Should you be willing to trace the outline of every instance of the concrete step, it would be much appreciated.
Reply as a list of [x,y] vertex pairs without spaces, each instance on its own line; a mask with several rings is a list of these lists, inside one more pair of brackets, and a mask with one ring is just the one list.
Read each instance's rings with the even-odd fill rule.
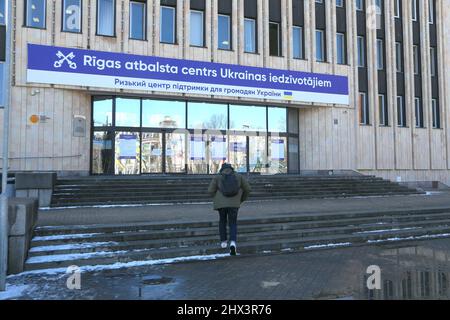
[[[101,251],[113,251],[147,249],[174,248],[174,247],[211,245],[218,242],[217,228],[205,228],[203,229],[194,229],[177,232],[167,232],[167,234],[162,234],[162,232],[144,233],[129,233],[118,236],[111,234],[107,241],[96,241],[98,238],[93,237],[91,241],[77,242],[70,242],[70,240],[63,244],[53,245],[48,244],[40,246],[33,244],[28,257],[48,255],[62,254],[85,253]],[[450,226],[450,216],[444,220],[432,220],[424,221],[417,223],[416,221],[388,223],[390,222],[356,224],[345,226],[312,226],[308,225],[304,226],[300,224],[294,225],[286,225],[279,229],[273,228],[263,228],[253,229],[244,227],[239,229],[239,242],[245,243],[264,240],[289,239],[309,237],[319,237],[329,235],[358,234],[375,235],[390,231],[402,231],[436,227],[440,228]]]
[[[342,234],[338,235],[332,234],[320,236],[280,239],[265,239],[239,243],[238,252],[247,254],[272,252],[297,251],[324,247],[343,246],[378,243],[381,241],[391,241],[396,238],[399,241],[405,241],[425,239],[432,237],[450,237],[450,226],[416,229],[383,231],[378,233],[359,234]],[[169,248],[128,250],[108,251],[101,251],[85,253],[78,253],[66,255],[47,255],[31,257],[27,260],[26,266],[26,270],[46,269],[50,268],[67,267],[74,264],[80,266],[102,264],[111,264],[119,262],[124,262],[150,260],[188,256],[224,253],[224,250],[218,248],[217,243],[208,245]]]
[[[180,196],[180,197],[169,196],[165,197],[132,197],[132,196],[121,198],[114,196],[113,198],[109,197],[77,198],[65,198],[60,200],[56,199],[52,202],[51,207],[87,206],[104,205],[125,205],[148,204],[181,203],[208,203],[212,201],[211,197],[189,195],[189,197]],[[364,197],[372,196],[403,195],[415,194],[407,191],[382,192],[375,190],[364,192],[339,192],[335,193],[327,192],[317,192],[309,194],[288,194],[284,193],[279,195],[273,193],[265,195],[253,195],[248,199],[253,200],[295,199],[328,198]]]
[[[297,214],[280,215],[273,217],[267,217],[254,219],[250,218],[240,218],[239,221],[240,230],[260,230],[257,228],[264,228],[264,230],[279,230],[292,229],[298,226],[304,228],[309,227],[349,225],[382,222],[390,223],[401,222],[429,220],[441,220],[450,217],[450,208],[444,208],[442,209],[433,209],[413,211],[359,212],[342,213],[308,214],[295,215]],[[170,237],[171,233],[187,232],[192,229],[198,230],[214,228],[215,231],[219,225],[215,214],[209,221],[203,221],[172,223],[144,223],[80,225],[37,227],[35,230],[34,236],[40,237],[61,235],[96,233],[105,234],[109,233],[126,232],[141,232],[148,231],[161,237],[163,236]]]

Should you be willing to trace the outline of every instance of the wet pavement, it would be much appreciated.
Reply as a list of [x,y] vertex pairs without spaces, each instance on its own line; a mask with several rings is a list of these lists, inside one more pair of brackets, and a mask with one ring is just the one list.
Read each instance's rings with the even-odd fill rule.
[[[431,240],[313,251],[308,252],[229,257],[217,260],[186,262],[172,264],[80,273],[80,289],[67,289],[67,280],[73,280],[73,274],[31,274],[8,277],[9,290],[5,293],[0,293],[0,299],[10,298],[15,299],[122,299],[142,300],[177,299],[259,299],[266,300],[289,299],[450,299],[450,239]],[[369,266],[378,266],[381,272],[380,289],[368,290],[366,279],[372,275],[366,272]]]

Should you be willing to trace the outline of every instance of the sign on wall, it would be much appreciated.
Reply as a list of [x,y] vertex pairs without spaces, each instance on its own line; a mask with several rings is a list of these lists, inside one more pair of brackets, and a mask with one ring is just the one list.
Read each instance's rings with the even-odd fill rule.
[[199,94],[231,97],[254,98],[263,98],[277,100],[288,100],[304,102],[331,103],[349,105],[348,77],[343,76],[254,67],[198,61],[174,59],[151,56],[143,56],[120,53],[28,44],[28,57],[27,82],[99,87],[119,89],[157,91]]

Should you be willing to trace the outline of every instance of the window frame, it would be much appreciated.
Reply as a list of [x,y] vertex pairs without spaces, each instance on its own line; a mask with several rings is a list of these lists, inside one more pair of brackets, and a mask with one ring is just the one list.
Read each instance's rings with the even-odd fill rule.
[[96,31],[95,35],[97,36],[115,38],[116,36],[116,29],[117,25],[116,21],[117,15],[117,9],[116,11],[117,1],[115,0],[113,0],[114,17],[113,20],[113,35],[100,34],[99,31],[99,12],[100,14],[99,7],[99,2],[102,0],[97,0],[96,3]]
[[63,0],[62,2],[61,15],[61,21],[62,23],[61,28],[61,32],[66,32],[76,34],[82,34],[83,28],[83,1],[81,0],[77,0],[79,1],[80,11],[80,19],[79,17],[80,23],[80,27],[79,31],[75,31],[65,30],[65,4],[66,0]]
[[[147,3],[146,1],[132,0],[130,1],[129,2],[129,39],[134,40],[147,41],[147,25],[148,9]],[[136,4],[137,3],[141,4],[144,6],[143,13],[143,38],[138,38],[132,37],[132,9],[131,11],[132,4]]]
[[23,27],[29,28],[42,30],[46,30],[47,22],[47,0],[42,0],[44,7],[43,11],[44,13],[44,18],[43,23],[44,21],[44,25],[43,27],[31,26],[28,25],[28,4],[30,0],[26,0],[24,4],[24,22]]
[[[177,31],[176,33],[177,25],[177,8],[173,6],[163,5],[165,6],[160,6],[159,27],[160,31],[159,42],[165,44],[177,44]],[[162,29],[163,31],[162,24],[162,10],[164,9],[168,9],[172,10],[173,16],[173,42],[169,42],[165,41],[162,40]]]

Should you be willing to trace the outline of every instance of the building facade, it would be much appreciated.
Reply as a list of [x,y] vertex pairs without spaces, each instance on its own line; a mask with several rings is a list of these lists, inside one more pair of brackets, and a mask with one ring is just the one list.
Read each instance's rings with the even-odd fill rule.
[[[439,181],[450,184],[449,90],[450,0],[157,0],[142,1],[114,0],[12,0],[13,18],[12,25],[10,163],[12,171],[55,171],[62,175],[182,173],[192,174],[215,173],[223,161],[232,162],[240,172],[294,173],[321,170],[354,170],[399,181]],[[281,85],[282,98],[245,94],[259,88],[258,78],[244,79],[253,83],[250,91],[239,87],[229,94],[214,88],[204,92],[174,89],[176,78],[169,78],[170,91],[161,79],[158,86],[141,88],[139,82],[129,83],[126,74],[105,74],[105,68],[114,69],[121,57],[166,58],[176,64],[198,65],[191,76],[210,78],[200,72],[218,67],[242,68],[247,77],[252,69],[269,74],[281,72],[292,75],[301,72],[312,77],[331,77],[345,91],[345,97],[321,90],[297,95]],[[66,68],[65,74],[35,72],[34,66],[46,62],[51,48],[61,52],[59,58],[51,53],[55,68]],[[95,68],[86,79],[70,72],[75,60],[68,56],[70,49],[74,56],[84,55],[84,66]],[[115,86],[97,84],[101,78],[119,76]],[[152,65],[134,65],[139,71]],[[108,53],[112,61],[98,58]],[[240,87],[242,78],[234,82]]]

